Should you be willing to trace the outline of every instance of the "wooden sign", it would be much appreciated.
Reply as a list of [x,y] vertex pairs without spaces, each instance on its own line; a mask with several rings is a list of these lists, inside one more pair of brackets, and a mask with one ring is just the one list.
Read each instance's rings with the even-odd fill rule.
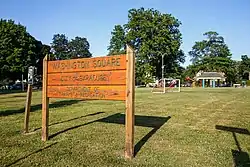
[[43,61],[43,90],[42,113],[42,140],[44,141],[48,140],[49,107],[49,98],[61,98],[84,99],[114,100],[121,100],[126,101],[126,121],[125,157],[128,158],[132,158],[134,154],[134,100],[135,78],[135,58],[134,51],[127,45],[127,53],[122,55],[117,55],[101,57],[75,59],[67,60],[49,61],[47,55]]
[[48,65],[47,78],[48,79],[47,88],[48,92],[47,97],[52,98],[72,98],[95,99],[118,100],[126,100],[125,94],[126,84],[126,55],[116,55],[114,56],[109,56],[93,58],[73,59],[69,60],[53,61],[48,61]]
[[124,100],[126,99],[125,92],[126,86],[124,85],[120,85],[122,86],[48,86],[48,97],[59,98],[65,98],[84,99],[96,99],[115,100]]
[[115,71],[106,71],[86,72],[81,72],[61,73],[52,73],[48,74],[48,85],[53,86],[73,85],[125,85],[126,83],[126,71],[124,70],[119,70]]
[[83,72],[92,71],[90,72],[97,71],[102,71],[121,70],[126,70],[126,54],[124,55],[106,56],[102,57],[92,58],[72,59],[70,60],[50,61],[48,63],[48,73],[77,72]]

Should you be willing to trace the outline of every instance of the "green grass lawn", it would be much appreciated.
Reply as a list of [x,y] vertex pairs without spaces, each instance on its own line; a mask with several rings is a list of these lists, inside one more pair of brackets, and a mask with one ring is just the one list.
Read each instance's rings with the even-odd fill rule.
[[91,101],[64,99],[50,99],[50,105],[49,132],[50,140],[46,142],[41,142],[41,92],[34,92],[32,99],[32,111],[30,117],[30,134],[23,135],[24,109],[26,93],[0,94],[0,166],[87,166],[99,167],[112,166],[171,166],[175,167],[184,166],[198,166],[205,167],[209,166],[226,167],[231,167],[235,163],[241,165],[250,166],[249,162],[250,148],[250,89],[218,88],[213,89],[189,88],[184,89],[179,93],[152,94],[149,89],[139,88],[136,91],[136,110],[135,145],[136,155],[133,160],[124,160],[125,131],[124,122],[125,103],[118,101]]

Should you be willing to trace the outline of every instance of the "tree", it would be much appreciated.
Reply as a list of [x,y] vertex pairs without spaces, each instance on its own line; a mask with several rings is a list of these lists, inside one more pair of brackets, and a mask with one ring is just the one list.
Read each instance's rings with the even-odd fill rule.
[[137,56],[137,60],[143,63],[148,63],[156,69],[150,72],[157,77],[161,79],[161,72],[162,56],[164,53],[164,62],[166,73],[170,73],[178,63],[184,63],[185,59],[184,55],[180,48],[182,38],[179,29],[181,22],[170,14],[163,14],[156,10],[152,9],[147,9],[142,8],[138,9],[133,9],[129,10],[128,18],[128,22],[125,26],[127,34],[126,39],[127,43],[133,46],[135,50],[139,53]]
[[[185,56],[183,52],[180,48],[182,42],[182,38],[179,29],[181,22],[170,14],[160,13],[159,11],[152,9],[148,9],[140,8],[138,9],[130,9],[128,12],[128,22],[122,27],[116,25],[112,33],[110,45],[108,49],[112,51],[123,51],[123,47],[127,44],[131,45],[134,49],[136,53],[136,73],[136,78],[142,80],[149,80],[144,77],[149,75],[154,76],[161,78],[162,72],[162,55],[165,55],[163,60],[165,67],[165,74],[169,76],[174,72],[176,72],[176,67],[185,62]],[[125,33],[125,39],[123,36],[123,32],[123,28]]]
[[92,55],[89,51],[89,47],[90,47],[89,43],[86,38],[80,37],[74,37],[76,38],[69,41],[65,34],[55,34],[53,37],[52,42],[51,44],[55,59],[63,60],[64,59],[84,58],[87,58],[92,56]]
[[221,35],[220,37],[218,33],[213,31],[210,31],[203,34],[207,39],[197,42],[195,42],[195,44],[192,48],[192,49],[189,53],[189,54],[191,57],[191,61],[194,63],[198,62],[199,60],[203,60],[204,57],[212,57],[212,58],[216,57],[231,58],[231,54],[229,49],[227,45],[225,44],[224,39]]
[[42,75],[43,67],[43,60],[46,55],[51,55],[51,49],[49,45],[42,44],[39,40],[37,45],[40,47],[38,47],[38,51],[37,51],[38,53],[36,62],[37,72],[38,75]]
[[154,67],[152,66],[148,63],[142,63],[139,61],[137,61],[136,64],[136,74],[135,72],[136,78],[136,84],[139,85],[146,84],[152,82],[153,82],[153,80],[152,73],[150,72],[154,71]]
[[239,64],[239,74],[241,77],[241,79],[247,79],[247,80],[249,79],[250,65],[250,57],[249,59],[247,55],[242,55],[241,58],[241,62]]
[[206,38],[207,39],[197,42],[195,42],[195,45],[191,48],[193,49],[189,52],[189,56],[190,54],[193,65],[188,68],[194,72],[194,68],[197,70],[196,73],[200,70],[206,71],[223,72],[225,73],[229,82],[234,81],[235,81],[235,74],[234,63],[231,59],[232,54],[231,53],[228,47],[225,43],[224,38],[218,34],[219,33],[212,31],[210,31],[203,34]]
[[123,54],[125,53],[126,46],[125,37],[125,32],[124,28],[120,25],[115,25],[115,26],[112,32],[111,33],[112,36],[110,40],[110,45],[108,47],[108,51],[109,51],[108,55]]
[[78,37],[78,36],[74,38],[76,39],[72,39],[68,44],[69,53],[71,58],[87,58],[92,56],[92,55],[89,50],[90,45],[89,44],[89,43],[86,38]]
[[27,70],[29,66],[34,65],[36,65],[37,58],[39,50],[39,46],[38,44],[39,42],[27,32],[25,27],[24,26],[20,24],[16,24],[13,20],[7,20],[1,19],[0,22],[0,80],[2,80],[8,78],[12,80],[20,79],[22,73],[27,74]]
[[69,58],[68,47],[68,40],[66,36],[64,35],[66,34],[55,34],[53,37],[51,45],[55,59],[65,59]]

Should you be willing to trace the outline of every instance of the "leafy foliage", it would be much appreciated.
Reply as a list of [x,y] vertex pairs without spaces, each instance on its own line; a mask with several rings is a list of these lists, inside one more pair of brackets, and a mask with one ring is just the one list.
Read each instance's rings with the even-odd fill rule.
[[89,50],[90,45],[86,38],[78,37],[78,36],[76,37],[70,41],[68,45],[69,53],[72,59],[73,58],[87,58],[92,56],[92,55]]
[[192,48],[192,49],[189,53],[192,59],[190,60],[194,63],[198,62],[199,60],[203,60],[204,57],[216,57],[231,58],[231,54],[229,49],[227,45],[225,44],[224,39],[221,35],[220,37],[218,33],[213,31],[210,31],[203,34],[207,39],[201,41],[195,42],[195,44]]
[[25,27],[24,26],[20,24],[16,24],[13,20],[7,20],[1,19],[0,22],[0,80],[2,80],[8,78],[12,80],[14,80],[18,78],[21,78],[21,73],[27,74],[27,70],[29,66],[33,65],[35,66],[38,60],[42,55],[41,51],[43,44],[39,41],[38,41],[27,32]]
[[200,70],[206,71],[223,72],[225,73],[229,82],[234,81],[235,81],[235,72],[234,63],[232,59],[231,61],[231,53],[228,47],[225,43],[223,37],[218,35],[218,33],[213,31],[209,31],[209,32],[204,33],[204,35],[207,39],[201,41],[195,42],[195,44],[192,48],[192,50],[188,53],[191,57],[193,64],[191,65],[187,68],[189,72],[186,73],[189,73],[191,77],[192,76]]
[[164,54],[164,61],[166,77],[173,73],[176,73],[180,66],[180,63],[185,63],[185,57],[183,51],[179,48],[182,42],[182,38],[179,29],[181,22],[170,14],[160,13],[159,11],[152,9],[148,9],[140,8],[138,9],[130,9],[128,12],[128,22],[124,25],[125,39],[123,36],[122,26],[118,26],[116,25],[112,33],[112,37],[110,41],[109,51],[123,51],[125,44],[129,44],[134,48],[136,52],[136,56],[137,66],[136,76],[137,80],[148,80],[146,76],[155,76],[161,79],[162,69],[161,67],[162,63],[162,57]]
[[152,74],[154,70],[154,67],[152,66],[148,63],[142,63],[139,61],[137,61],[136,64],[136,71],[135,75],[137,76],[136,78],[136,82],[138,83],[135,83],[139,85],[142,84],[146,84],[154,81],[153,80]]
[[242,55],[241,58],[241,62],[239,63],[238,70],[239,74],[241,77],[241,79],[247,79],[247,80],[249,79],[250,65],[250,57],[249,59],[247,55]]
[[47,55],[51,55],[51,49],[49,45],[42,44],[39,40],[38,44],[39,48],[38,50],[40,51],[37,53],[37,58],[36,62],[37,72],[38,75],[42,75],[43,67],[43,58]]
[[112,36],[110,40],[110,45],[108,47],[108,51],[109,51],[108,55],[123,54],[125,53],[125,46],[126,48],[125,39],[125,32],[124,28],[120,25],[115,25],[115,26],[112,32],[111,33]]
[[87,58],[92,56],[92,55],[89,50],[90,45],[86,38],[82,37],[76,37],[70,41],[68,39],[65,35],[66,34],[56,34],[53,36],[52,43],[52,47],[55,59],[63,60],[64,59],[84,58]]
[[64,35],[66,34],[55,34],[53,37],[51,45],[53,52],[54,55],[56,59],[67,59],[68,57],[68,40],[66,36]]

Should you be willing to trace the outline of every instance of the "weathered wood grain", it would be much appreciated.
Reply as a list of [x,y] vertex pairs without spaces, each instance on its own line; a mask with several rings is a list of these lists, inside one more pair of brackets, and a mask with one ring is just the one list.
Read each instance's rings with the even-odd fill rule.
[[48,97],[51,98],[64,98],[83,99],[91,99],[110,100],[125,100],[126,98],[125,94],[126,95],[125,91],[126,87],[125,85],[123,86],[48,86]]
[[48,74],[48,85],[51,86],[51,85],[58,86],[69,85],[73,86],[80,85],[125,85],[126,83],[126,70],[119,70],[117,71],[104,71],[86,72],[82,72],[62,73],[54,73]]

